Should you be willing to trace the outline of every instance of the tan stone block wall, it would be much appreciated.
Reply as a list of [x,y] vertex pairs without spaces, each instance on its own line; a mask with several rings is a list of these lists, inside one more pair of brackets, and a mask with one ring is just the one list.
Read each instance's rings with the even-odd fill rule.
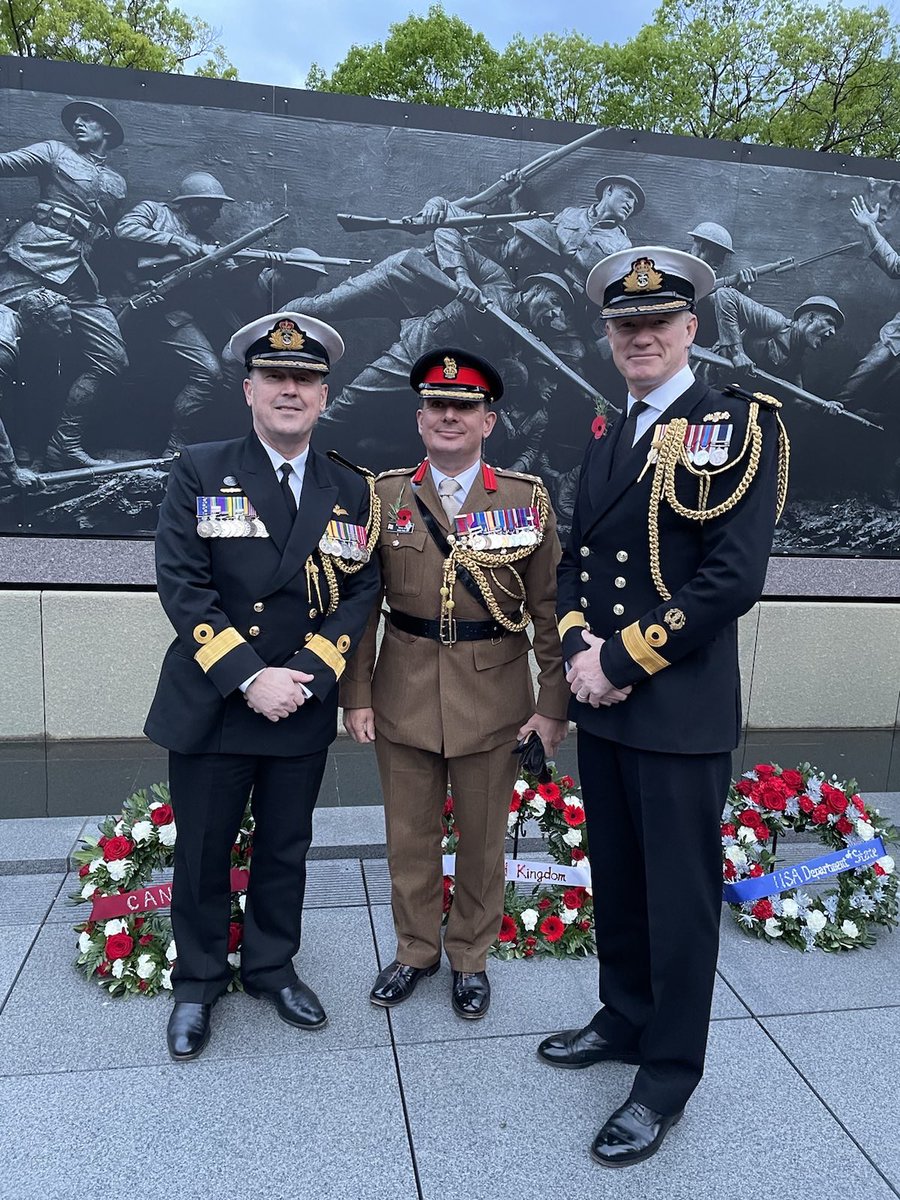
[[[62,591],[46,592],[0,591],[0,738],[116,738],[140,736],[164,652],[174,635],[154,593]],[[751,728],[888,728],[897,723],[900,704],[900,604],[763,601],[740,620],[740,648],[745,722]]]
[[0,591],[0,738],[40,738],[45,726],[41,620],[41,594],[37,592]]
[[174,635],[155,593],[91,592],[43,592],[43,638],[47,736],[54,738],[118,738],[139,736],[154,692],[163,653]]

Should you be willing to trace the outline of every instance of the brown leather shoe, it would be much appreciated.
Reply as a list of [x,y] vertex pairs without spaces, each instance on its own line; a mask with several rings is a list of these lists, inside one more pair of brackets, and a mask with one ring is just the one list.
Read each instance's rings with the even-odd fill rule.
[[370,993],[370,1001],[375,1005],[383,1007],[392,1007],[409,998],[422,978],[431,976],[436,973],[440,965],[440,960],[425,968],[417,968],[394,960],[379,973]]
[[591,1147],[591,1156],[602,1165],[610,1167],[626,1167],[645,1160],[654,1155],[661,1146],[669,1129],[679,1121],[684,1112],[667,1115],[661,1114],[635,1101],[628,1101],[614,1112],[599,1131]]
[[637,1051],[620,1049],[612,1045],[589,1025],[582,1029],[562,1031],[543,1040],[539,1045],[537,1051],[539,1057],[551,1065],[567,1069],[580,1069],[605,1061],[615,1061],[637,1065],[640,1061]]

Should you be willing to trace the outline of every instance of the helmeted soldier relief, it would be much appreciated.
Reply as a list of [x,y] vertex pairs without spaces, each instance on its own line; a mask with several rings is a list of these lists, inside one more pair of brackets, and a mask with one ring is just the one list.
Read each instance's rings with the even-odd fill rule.
[[107,154],[122,144],[125,134],[115,115],[102,105],[80,100],[69,103],[62,109],[61,122],[73,137],[74,147],[53,139],[0,155],[0,178],[36,177],[41,192],[28,220],[15,231],[0,253],[0,302],[15,310],[25,294],[43,286],[63,294],[71,306],[72,331],[78,351],[80,372],[70,387],[57,430],[47,448],[46,463],[51,468],[97,465],[83,445],[85,420],[95,407],[100,384],[120,374],[128,363],[117,320],[106,303],[90,261],[95,245],[108,237],[126,195],[125,179],[107,165]]

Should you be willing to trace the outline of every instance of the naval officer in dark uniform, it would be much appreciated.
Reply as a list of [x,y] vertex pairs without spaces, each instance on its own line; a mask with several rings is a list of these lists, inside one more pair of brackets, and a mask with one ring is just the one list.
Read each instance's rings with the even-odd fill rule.
[[661,247],[640,247],[612,254],[593,269],[587,283],[587,297],[600,305],[615,362],[628,387],[627,414],[610,432],[591,441],[583,461],[571,539],[559,567],[558,619],[572,702],[591,853],[602,1008],[584,1029],[564,1031],[541,1042],[538,1055],[553,1065],[572,1068],[612,1059],[639,1065],[630,1095],[602,1126],[591,1147],[594,1158],[606,1166],[627,1166],[655,1154],[702,1076],[717,955],[722,881],[720,820],[741,725],[736,619],[758,600],[763,587],[777,513],[783,505],[787,480],[787,443],[774,400],[729,388],[723,394],[694,379],[687,360],[697,327],[694,307],[715,286],[712,268],[693,256]]
[[246,907],[240,974],[249,995],[270,997],[283,1021],[311,1029],[325,1024],[326,1015],[314,992],[297,978],[291,961],[299,946],[306,857],[328,746],[336,736],[337,684],[379,592],[379,569],[370,554],[380,523],[371,478],[309,447],[310,436],[327,398],[326,375],[344,346],[332,327],[296,312],[261,317],[234,334],[229,348],[246,366],[245,397],[252,414],[252,430],[246,438],[186,447],[173,467],[156,534],[158,594],[177,635],[166,656],[144,732],[170,752],[170,787],[177,825],[172,917],[177,953],[173,982],[175,1003],[168,1029],[169,1054],[181,1061],[201,1054],[209,1036],[210,1009],[230,980],[227,949],[230,903],[230,852],[252,789],[255,822],[253,862]]

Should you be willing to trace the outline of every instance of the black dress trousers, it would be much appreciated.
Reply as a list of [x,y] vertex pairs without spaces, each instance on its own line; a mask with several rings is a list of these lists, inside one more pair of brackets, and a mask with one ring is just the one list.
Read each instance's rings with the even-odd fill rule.
[[305,756],[284,757],[231,754],[185,754],[169,751],[170,788],[178,832],[175,845],[175,876],[171,912],[178,959],[172,976],[174,1000],[211,1004],[224,992],[231,977],[226,951],[231,907],[230,856],[251,791],[255,828],[241,952],[242,981],[259,990],[276,990],[292,984],[297,977],[291,962],[299,947],[306,878],[306,857],[312,838],[312,816],[326,764],[327,748]]
[[587,821],[599,966],[601,1008],[590,1023],[594,1029],[619,1049],[639,1052],[641,1063],[629,1097],[666,1115],[681,1111],[702,1076],[717,957],[722,895],[720,820],[731,776],[731,753],[676,754],[637,749],[578,730],[578,761]]

